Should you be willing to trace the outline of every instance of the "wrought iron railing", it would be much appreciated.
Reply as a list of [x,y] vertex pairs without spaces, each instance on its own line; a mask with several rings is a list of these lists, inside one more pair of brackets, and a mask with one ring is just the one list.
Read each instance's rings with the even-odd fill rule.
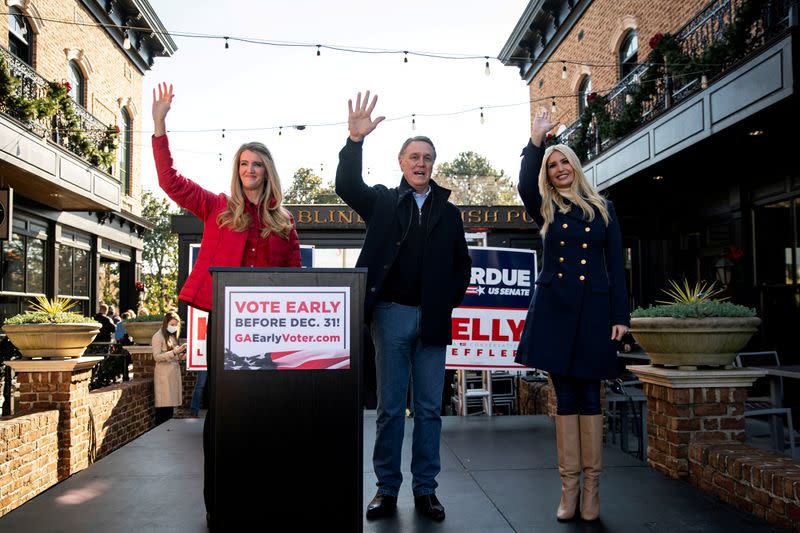
[[[616,120],[624,110],[630,94],[638,89],[643,80],[656,81],[656,94],[642,104],[641,115],[636,125],[638,127],[649,122],[676,103],[705,88],[711,80],[700,70],[679,76],[673,76],[668,67],[663,75],[657,73],[652,54],[625,77],[605,95],[605,109],[611,122]],[[713,0],[675,32],[674,36],[682,51],[689,57],[698,58],[711,46],[725,39],[727,31],[743,4],[742,0]],[[714,72],[717,77],[730,70],[732,66],[762,47],[773,37],[784,31],[792,24],[793,10],[799,9],[797,0],[756,0],[760,9],[756,20],[747,32],[746,47],[740,54],[728,57]],[[584,136],[584,159],[589,160],[627,136],[633,130],[599,138],[598,129],[594,123],[590,123]],[[573,146],[582,121],[580,117],[558,136],[557,142]]]
[[[28,117],[17,109],[9,108],[0,100],[0,110],[16,119],[28,130],[43,138],[48,138],[78,156],[86,160],[81,150],[76,146],[76,138],[69,133],[80,131],[84,139],[99,145],[106,133],[108,126],[98,119],[82,106],[76,102],[72,101],[72,107],[78,121],[68,128],[61,112],[57,112],[54,116],[47,118]],[[9,73],[20,82],[16,88],[15,95],[28,100],[47,98],[48,88],[48,81],[30,66],[18,58],[0,45],[0,56],[4,60]]]

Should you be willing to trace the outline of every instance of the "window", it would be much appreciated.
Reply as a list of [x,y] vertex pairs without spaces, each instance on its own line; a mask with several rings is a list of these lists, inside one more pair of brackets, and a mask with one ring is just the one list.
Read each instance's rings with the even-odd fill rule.
[[578,96],[578,105],[579,115],[581,115],[586,108],[588,104],[587,98],[592,91],[592,87],[591,76],[585,75],[581,80],[579,85]]
[[119,144],[120,148],[119,159],[119,175],[124,194],[132,195],[131,170],[132,149],[131,140],[132,121],[129,114],[125,108],[121,108],[121,115],[120,133]]
[[620,79],[623,79],[635,69],[637,65],[638,53],[638,42],[636,30],[630,30],[623,40],[619,52],[619,73]]
[[86,107],[86,80],[80,67],[74,60],[70,60],[68,67],[68,81],[70,85],[70,90],[69,95],[73,100],[82,106]]
[[796,285],[800,283],[800,198],[793,199],[771,204],[755,209],[756,263],[759,283],[763,285],[780,286]]
[[45,294],[46,266],[46,248],[47,228],[46,224],[16,216],[13,222],[14,229],[11,240],[2,243],[2,258],[0,284],[0,290],[4,293],[0,297],[0,320],[24,310],[27,306],[27,301],[34,296]]
[[32,48],[33,34],[29,23],[27,19],[19,9],[15,7],[8,7],[8,20],[9,32],[8,36],[9,46],[11,53],[26,63],[32,66]]

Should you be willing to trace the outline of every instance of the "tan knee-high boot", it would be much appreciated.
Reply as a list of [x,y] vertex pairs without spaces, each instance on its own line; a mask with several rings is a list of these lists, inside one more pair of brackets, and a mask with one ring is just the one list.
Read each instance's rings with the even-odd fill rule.
[[581,517],[585,520],[596,520],[599,515],[599,480],[602,469],[602,449],[603,415],[579,415],[581,460],[583,467],[583,489],[581,497]]
[[580,488],[581,459],[580,454],[581,447],[580,440],[579,415],[555,415],[558,464],[562,488],[561,497],[557,512],[557,520],[569,520],[573,518],[576,512]]

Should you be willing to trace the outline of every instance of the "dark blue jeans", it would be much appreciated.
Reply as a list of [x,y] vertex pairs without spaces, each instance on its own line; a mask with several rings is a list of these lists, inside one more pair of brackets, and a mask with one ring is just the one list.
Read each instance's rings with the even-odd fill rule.
[[563,376],[550,375],[555,390],[557,401],[557,415],[594,415],[601,414],[600,395],[600,380],[593,380],[581,379]]
[[372,338],[375,346],[377,386],[377,411],[376,438],[373,456],[373,462],[379,493],[397,497],[402,482],[401,465],[402,444],[405,430],[405,417],[409,379],[413,382],[412,391],[413,421],[411,473],[413,477],[411,488],[415,497],[434,493],[437,487],[436,477],[440,471],[441,400],[445,369],[445,346],[424,345],[420,340],[421,308],[380,301],[375,306],[371,327]]

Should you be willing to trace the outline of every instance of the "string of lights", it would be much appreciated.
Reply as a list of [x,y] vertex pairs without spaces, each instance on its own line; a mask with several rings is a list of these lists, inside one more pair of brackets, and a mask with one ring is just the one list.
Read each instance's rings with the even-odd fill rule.
[[[386,118],[385,121],[392,122],[411,119],[412,129],[416,129],[418,118],[439,118],[478,113],[481,125],[487,121],[486,112],[495,109],[500,109],[540,103],[550,103],[549,110],[553,113],[558,113],[557,100],[562,99],[575,99],[586,96],[586,93],[576,92],[545,95],[519,102],[474,106],[469,108],[451,111],[420,113],[410,113]],[[167,133],[185,134],[220,133],[223,139],[227,133],[277,131],[278,136],[282,136],[284,130],[292,130],[303,131],[309,128],[320,128],[347,125],[347,120],[341,121],[286,125],[254,126],[231,128],[222,128],[218,127],[197,129],[169,129]],[[53,128],[63,135],[72,132],[88,132],[103,133],[106,129]],[[672,76],[673,83],[684,78],[690,80],[696,79],[703,71],[697,71]],[[643,76],[637,81],[641,83],[661,79],[661,76]],[[130,133],[152,133],[152,129],[133,129],[120,131]],[[603,94],[613,89],[617,85],[595,91],[598,94]]]
[[[26,18],[58,24],[119,30],[125,34],[126,49],[130,47],[129,32],[138,32],[148,34],[166,35],[175,38],[218,40],[223,42],[224,48],[229,49],[231,42],[277,47],[296,48],[308,48],[316,51],[316,56],[321,56],[323,50],[357,54],[380,55],[403,55],[403,63],[408,63],[409,56],[445,60],[485,60],[484,73],[489,76],[491,72],[489,59],[500,61],[499,57],[493,55],[464,53],[436,52],[420,50],[404,49],[377,48],[306,42],[299,42],[265,39],[250,37],[182,31],[159,31],[152,28],[132,25],[121,25],[98,22],[85,22],[44,17],[25,13]],[[515,62],[523,61],[532,65],[562,64],[562,78],[566,79],[564,75],[567,64],[587,67],[620,69],[621,61],[603,62],[559,57],[546,60],[533,59],[528,56],[509,56],[506,61]],[[714,63],[698,63],[698,66],[719,66]],[[9,15],[9,12],[0,12],[0,14]]]

